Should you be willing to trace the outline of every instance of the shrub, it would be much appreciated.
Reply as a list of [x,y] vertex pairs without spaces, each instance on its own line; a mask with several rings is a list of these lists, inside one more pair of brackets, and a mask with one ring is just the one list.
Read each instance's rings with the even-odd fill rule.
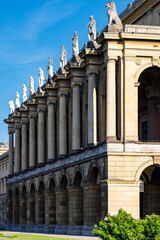
[[144,235],[146,240],[154,240],[156,236],[160,235],[160,216],[158,216],[154,214],[153,214],[150,216],[146,215],[145,219],[141,220],[142,221],[143,229],[144,227],[143,234]]
[[122,209],[120,209],[117,215],[110,216],[112,215],[108,214],[106,218],[96,225],[93,231],[95,235],[98,235],[100,239],[105,240],[147,240],[160,239],[160,238],[157,237],[160,236],[160,217],[153,214],[150,216],[146,216],[144,220],[138,219],[134,219],[131,214],[129,214],[125,211]]
[[[136,224],[136,223],[132,216],[123,210],[121,208],[118,212],[118,214],[116,215],[111,216],[109,213],[105,219],[106,220],[101,221],[99,224],[95,225],[94,234],[99,236],[101,238],[99,239],[108,240],[124,240],[122,239],[128,240],[139,239],[143,239],[143,237],[141,233],[142,232],[143,228],[143,226],[141,225]],[[138,235],[138,239],[137,237]]]

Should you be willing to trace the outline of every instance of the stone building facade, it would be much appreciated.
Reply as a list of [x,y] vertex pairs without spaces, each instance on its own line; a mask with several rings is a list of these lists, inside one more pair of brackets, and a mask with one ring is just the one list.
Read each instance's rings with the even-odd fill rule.
[[[153,212],[159,213],[160,204],[159,200],[160,164],[160,114],[159,110],[160,102],[160,88],[159,84],[160,72],[160,27],[125,25],[124,30],[120,32],[116,26],[108,26],[102,31],[94,42],[89,42],[80,52],[78,56],[72,58],[65,67],[61,67],[38,92],[34,93],[23,105],[10,115],[5,121],[8,125],[9,133],[9,176],[7,180],[8,222],[8,229],[28,231],[91,235],[94,224],[105,217],[107,213],[115,214],[120,207],[133,214],[134,217],[142,217]],[[15,135],[15,162],[13,162],[14,147],[14,133]]]
[[5,226],[5,225],[7,221],[7,214],[6,199],[6,179],[8,176],[8,156],[9,156],[8,152],[8,148],[9,148],[8,144],[4,143],[0,143],[0,226]]

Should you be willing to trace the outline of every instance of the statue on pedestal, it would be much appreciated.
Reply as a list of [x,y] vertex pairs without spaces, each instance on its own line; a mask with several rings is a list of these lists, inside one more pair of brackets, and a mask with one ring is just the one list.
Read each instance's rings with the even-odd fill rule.
[[106,5],[106,6],[108,9],[107,13],[108,17],[108,26],[110,26],[114,25],[118,27],[121,27],[122,29],[123,26],[121,21],[119,17],[118,16],[116,9],[115,3],[113,1],[109,1]]
[[20,108],[20,96],[18,92],[16,92],[16,109],[19,108]]
[[29,95],[30,98],[34,93],[34,80],[32,76],[31,75],[30,79],[29,92],[30,90]]
[[53,75],[53,62],[52,57],[49,57],[49,61],[48,70],[48,80],[52,79]]
[[10,114],[12,114],[15,110],[14,102],[12,100],[10,101],[9,102]]
[[67,53],[63,45],[62,47],[60,61],[60,68],[65,68],[63,67],[67,64],[67,60],[66,57]]
[[40,90],[43,85],[44,79],[44,73],[42,69],[40,67],[39,70],[39,88]]
[[75,30],[74,35],[72,39],[73,43],[72,46],[73,46],[72,51],[72,55],[73,57],[78,56],[79,52],[78,40],[78,36],[76,31]]
[[90,16],[90,22],[86,25],[90,28],[89,29],[88,35],[89,41],[95,41],[96,37],[96,22],[93,17],[94,16]]
[[27,102],[27,88],[25,84],[23,84],[23,104],[26,100]]

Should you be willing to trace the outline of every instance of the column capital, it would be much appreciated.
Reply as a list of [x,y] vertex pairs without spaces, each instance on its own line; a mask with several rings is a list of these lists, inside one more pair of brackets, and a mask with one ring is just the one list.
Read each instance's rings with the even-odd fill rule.
[[21,129],[21,125],[18,125],[14,126],[14,128],[15,130],[20,129]]
[[38,114],[40,112],[45,112],[47,110],[44,108],[38,108],[37,110]]
[[54,104],[56,104],[56,100],[47,100],[47,105]]
[[89,76],[93,74],[99,75],[98,74],[98,70],[87,70],[87,74],[85,75]]
[[15,130],[14,132],[14,129],[8,129],[8,134],[14,134]]
[[78,87],[82,86],[82,82],[72,82],[71,85],[71,87],[80,86]]
[[22,126],[24,124],[28,124],[28,120],[26,119],[27,120],[22,120],[21,122]]
[[63,96],[68,96],[68,93],[66,92],[59,92],[58,95],[59,98]]
[[34,118],[38,117],[37,116],[36,114],[33,115],[29,114],[29,119]]
[[116,62],[118,59],[118,57],[114,56],[107,56],[107,62]]

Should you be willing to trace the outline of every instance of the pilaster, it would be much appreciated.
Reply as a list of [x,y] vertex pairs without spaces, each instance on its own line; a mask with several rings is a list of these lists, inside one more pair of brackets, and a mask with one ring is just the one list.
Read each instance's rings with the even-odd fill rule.
[[87,73],[88,77],[88,144],[89,146],[93,146],[97,145],[97,98],[96,81],[96,77],[98,73],[98,71],[89,70]]
[[73,100],[72,111],[73,115],[72,130],[72,151],[74,152],[80,150],[81,146],[81,135],[80,130],[81,132],[80,126],[81,126],[80,109],[80,88],[82,84],[83,83],[72,82]]
[[109,141],[115,141],[116,139],[116,59],[113,57],[108,57],[107,64],[107,80],[106,105],[107,108],[106,113],[106,140]]
[[10,128],[8,129],[9,137],[9,175],[13,175],[14,171],[14,128]]
[[59,100],[59,157],[62,157],[67,155],[67,116],[66,101],[66,97],[67,93],[60,93],[58,94]]
[[15,172],[16,174],[20,172],[21,170],[21,127],[20,125],[16,125],[15,128]]

